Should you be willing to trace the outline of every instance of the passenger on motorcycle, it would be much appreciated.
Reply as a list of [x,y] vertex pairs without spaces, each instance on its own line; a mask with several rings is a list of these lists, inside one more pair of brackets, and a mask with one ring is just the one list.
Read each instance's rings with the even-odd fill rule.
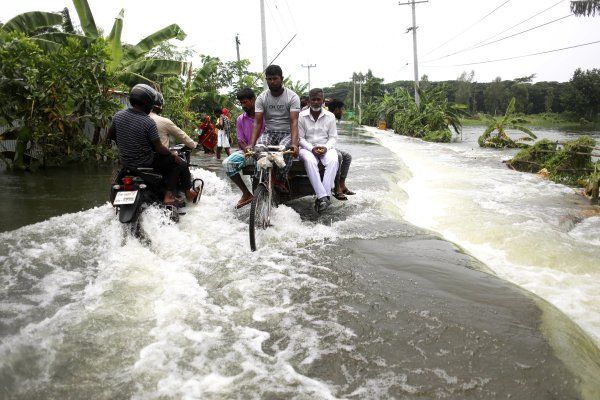
[[197,143],[188,136],[187,134],[168,118],[161,116],[164,104],[164,98],[161,93],[157,92],[157,94],[152,112],[149,115],[154,121],[156,123],[160,138],[161,143],[168,148],[170,144],[170,137],[174,138],[179,143],[183,143],[188,149],[194,149],[197,147]]
[[163,174],[167,188],[163,200],[165,205],[174,205],[176,201],[174,194],[180,181],[188,200],[195,203],[198,198],[198,193],[192,189],[189,170],[186,164],[180,159],[176,153],[172,153],[161,142],[156,123],[148,115],[154,107],[156,96],[156,91],[148,85],[142,84],[137,84],[132,89],[129,96],[129,101],[132,107],[124,110],[118,111],[115,115],[108,133],[108,137],[117,143],[120,162],[123,166],[133,168],[150,167]]

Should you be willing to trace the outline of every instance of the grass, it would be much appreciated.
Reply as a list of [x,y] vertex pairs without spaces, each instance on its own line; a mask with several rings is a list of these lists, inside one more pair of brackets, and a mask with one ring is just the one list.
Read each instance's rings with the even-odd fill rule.
[[[600,121],[593,122],[585,121],[577,121],[569,120],[560,114],[550,113],[541,113],[543,114],[521,115],[516,115],[516,117],[522,125],[532,128],[538,128],[555,129],[578,132],[581,131],[600,131]],[[486,120],[485,115],[479,114],[474,117],[465,118],[461,120],[463,126],[477,126],[486,125]]]

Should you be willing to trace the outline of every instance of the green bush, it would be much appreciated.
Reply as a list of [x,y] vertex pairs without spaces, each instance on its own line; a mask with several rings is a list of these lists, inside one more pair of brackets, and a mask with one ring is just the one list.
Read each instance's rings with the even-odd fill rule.
[[545,139],[539,141],[532,146],[517,153],[514,158],[507,162],[510,166],[519,171],[530,172],[537,172],[545,167],[548,170],[550,179],[556,182],[574,186],[582,182],[588,182],[595,168],[591,158],[591,152],[596,144],[595,140],[588,136],[582,136],[574,140],[566,142],[562,148],[558,148],[558,144]]
[[[0,124],[11,123],[14,127],[10,133],[17,141],[15,155],[9,166],[22,169],[27,167],[24,156],[25,150],[31,142],[41,148],[45,165],[59,165],[72,160],[89,159],[103,159],[113,154],[97,146],[101,129],[107,126],[109,119],[120,106],[111,96],[115,82],[106,69],[109,58],[105,42],[101,38],[84,47],[79,41],[71,39],[64,45],[50,52],[43,52],[33,40],[18,33],[0,33],[0,84]],[[84,128],[89,122],[95,126],[94,140],[90,141],[84,133]]]
[[436,142],[447,143],[451,142],[452,136],[452,134],[450,130],[446,129],[447,130],[428,131],[423,137],[423,141]]
[[542,139],[534,144],[533,146],[526,148],[518,152],[507,164],[519,171],[536,173],[544,167],[557,151],[557,143],[546,139]]

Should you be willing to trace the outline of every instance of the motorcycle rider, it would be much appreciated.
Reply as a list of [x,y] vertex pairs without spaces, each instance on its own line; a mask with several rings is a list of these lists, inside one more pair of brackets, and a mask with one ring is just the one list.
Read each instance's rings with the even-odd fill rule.
[[159,91],[157,93],[153,109],[149,115],[154,121],[156,123],[161,142],[165,147],[169,148],[169,137],[173,137],[179,142],[184,144],[188,149],[196,149],[197,143],[193,140],[181,129],[168,118],[161,116],[164,104],[164,97]]
[[118,111],[113,118],[108,134],[108,138],[115,140],[118,148],[119,160],[123,166],[132,168],[141,167],[150,167],[163,174],[167,187],[163,201],[165,205],[174,205],[176,201],[174,194],[180,181],[188,201],[196,203],[198,196],[198,192],[192,189],[189,169],[176,153],[172,152],[161,143],[156,123],[148,115],[154,106],[157,91],[145,84],[137,84],[130,90],[129,101],[132,107],[127,109]]

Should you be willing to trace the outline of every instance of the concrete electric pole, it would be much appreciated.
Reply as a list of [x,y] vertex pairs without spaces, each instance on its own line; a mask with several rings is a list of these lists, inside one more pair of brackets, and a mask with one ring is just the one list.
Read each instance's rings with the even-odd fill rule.
[[311,68],[315,68],[316,66],[316,64],[312,64],[306,65],[302,64],[301,66],[304,68],[307,68],[308,72],[308,89],[309,93],[311,89],[311,85],[310,70]]
[[241,43],[239,39],[239,34],[236,34],[235,40],[236,44],[237,60],[239,63],[240,59],[240,54],[239,47]]
[[417,1],[413,0],[410,2],[404,3],[400,2],[397,4],[402,5],[412,5],[412,27],[408,30],[412,30],[413,38],[413,54],[414,62],[413,60],[414,68],[414,84],[415,102],[418,108],[420,104],[420,100],[418,92],[419,84],[418,64],[417,49],[416,16],[415,5],[419,3],[426,3],[429,1]]
[[263,70],[263,86],[266,91],[267,85],[265,75],[264,77],[264,72],[268,66],[267,55],[266,32],[264,5],[264,0],[260,0],[261,24],[262,48]]

